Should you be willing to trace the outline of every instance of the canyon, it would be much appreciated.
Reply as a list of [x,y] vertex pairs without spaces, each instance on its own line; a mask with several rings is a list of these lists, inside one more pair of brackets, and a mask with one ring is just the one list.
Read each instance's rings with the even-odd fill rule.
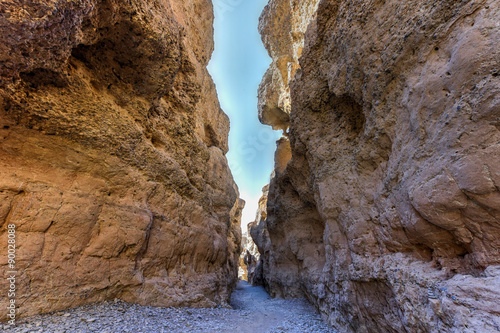
[[342,332],[497,332],[500,328],[500,88],[499,78],[500,2],[496,0],[472,1],[421,0],[417,1],[377,0],[344,1],[332,0],[271,0],[260,18],[259,31],[273,61],[259,88],[259,118],[263,123],[284,131],[284,137],[278,142],[275,168],[260,216],[249,228],[261,256],[253,268],[262,266],[262,283],[271,295],[290,298],[306,296],[332,326]]
[[[240,219],[243,206],[227,163],[229,120],[220,107],[215,87],[206,68],[213,49],[213,7],[209,0],[178,1],[45,0],[41,1],[3,1],[0,5],[0,223],[0,271],[13,271],[7,265],[7,225],[15,225],[16,245],[16,304],[19,317],[59,310],[100,301],[117,299],[142,305],[207,307],[228,306],[230,295],[236,285],[241,236]],[[2,294],[0,308],[5,309],[9,300]],[[0,290],[8,290],[8,281],[1,279]],[[0,319],[5,319],[6,311],[1,311]]]
[[[258,90],[258,119],[283,134],[276,147],[274,171],[269,184],[263,188],[256,217],[243,240],[240,226],[244,204],[227,162],[229,119],[220,106],[215,86],[207,69],[214,47],[212,2],[208,0],[37,0],[0,2],[0,271],[16,271],[15,300],[19,318],[79,307],[71,313],[86,316],[86,305],[108,308],[118,317],[125,306],[138,313],[154,312],[156,327],[164,327],[164,313],[190,318],[191,310],[163,310],[167,307],[218,308],[197,311],[200,327],[206,324],[202,314],[228,317],[218,324],[271,328],[294,323],[326,330],[309,311],[299,318],[301,309],[309,309],[301,300],[270,300],[261,289],[238,283],[238,274],[255,286],[262,285],[272,297],[307,298],[334,331],[351,332],[500,332],[500,25],[500,0],[348,0],[270,0],[260,17],[259,30],[272,61]],[[14,264],[6,253],[13,236],[17,247]],[[273,307],[271,324],[264,320],[267,305]],[[0,279],[0,291],[9,290],[10,281]],[[10,299],[1,295],[0,308],[6,309]],[[102,319],[106,327],[113,326],[114,320]],[[286,318],[288,305],[296,318]],[[6,321],[7,311],[0,311],[0,321]],[[237,303],[229,301],[236,287]],[[182,331],[184,323],[175,322],[174,328]],[[138,305],[160,307],[155,311]]]

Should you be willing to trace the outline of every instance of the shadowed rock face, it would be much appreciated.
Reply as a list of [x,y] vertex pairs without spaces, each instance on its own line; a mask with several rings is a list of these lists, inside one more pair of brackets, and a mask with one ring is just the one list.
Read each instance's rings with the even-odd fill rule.
[[[333,326],[344,332],[408,332],[497,331],[500,326],[500,125],[500,112],[498,68],[500,56],[499,1],[349,1],[321,0],[305,35],[300,67],[287,87],[290,91],[289,136],[292,157],[284,169],[277,163],[276,175],[270,185],[266,219],[257,228],[265,228],[269,238],[263,242],[253,237],[259,247],[267,247],[262,255],[265,285],[272,294],[290,297],[304,294],[313,302]],[[275,63],[286,55],[293,59],[288,38],[291,34],[283,23],[280,39],[265,29],[263,38]],[[271,0],[262,17],[261,26],[278,26],[282,16],[272,14],[294,5],[297,1]],[[272,94],[260,94],[260,105],[275,105]],[[265,78],[260,91],[281,91],[276,86]],[[291,11],[291,20],[302,13]],[[288,124],[265,122],[276,127]],[[291,59],[288,68],[296,66]],[[279,111],[287,113],[286,106]]]
[[267,198],[269,190],[269,185],[265,185],[262,190],[262,195],[258,203],[258,208],[255,221],[249,223],[247,227],[248,229],[246,244],[243,248],[243,252],[242,254],[247,271],[247,281],[254,286],[264,285],[265,281],[263,278],[263,265],[268,262],[263,260],[267,255],[267,245],[269,244],[267,230],[264,222],[267,216]]
[[[239,223],[242,206],[225,157],[229,122],[218,103],[214,85],[206,69],[213,47],[212,32],[213,14],[211,1],[206,0],[178,1],[147,1],[89,0],[73,1],[4,1],[0,5],[0,207],[0,271],[7,271],[7,224],[15,224],[17,247],[16,269],[18,273],[16,299],[21,316],[52,311],[112,298],[158,306],[212,306],[226,303],[236,282],[241,233]],[[0,290],[8,290],[5,279],[0,281]],[[0,306],[5,309],[7,298],[1,297]]]

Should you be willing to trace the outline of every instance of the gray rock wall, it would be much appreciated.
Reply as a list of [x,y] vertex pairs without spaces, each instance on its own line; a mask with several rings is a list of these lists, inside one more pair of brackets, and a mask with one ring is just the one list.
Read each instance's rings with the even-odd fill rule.
[[[314,303],[331,325],[343,332],[496,332],[500,326],[500,139],[499,61],[500,57],[499,1],[349,1],[321,0],[305,34],[302,55],[298,65],[293,59],[289,36],[295,36],[288,23],[271,39],[269,29],[261,29],[275,64],[289,54],[287,68],[298,67],[286,89],[290,89],[290,112],[284,107],[279,111],[289,116],[289,123],[264,121],[278,128],[289,126],[291,157],[284,170],[278,169],[270,185],[266,220],[259,225],[270,235],[265,244],[254,238],[259,247],[267,246],[263,256],[265,285],[272,294],[288,297],[305,295]],[[279,26],[284,17],[278,14],[286,8],[298,8],[295,0],[271,0],[261,19],[261,27]],[[264,78],[260,91],[282,91],[281,83]],[[271,94],[261,94],[260,105],[276,106]],[[299,10],[291,10],[286,19],[293,21],[304,15]]]

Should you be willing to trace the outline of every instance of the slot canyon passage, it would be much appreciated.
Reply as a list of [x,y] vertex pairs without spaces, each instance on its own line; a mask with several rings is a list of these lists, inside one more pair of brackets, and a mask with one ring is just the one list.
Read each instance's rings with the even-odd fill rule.
[[[207,69],[214,47],[214,6],[234,4],[239,1],[179,0],[1,0],[0,5],[0,155],[0,326],[8,332],[500,332],[500,0],[270,0],[260,17],[258,29],[272,61],[258,90],[258,117],[262,123],[284,132],[276,147],[274,170],[259,202],[256,217],[242,237],[240,224],[244,204],[227,162],[229,119],[220,106],[215,86]],[[16,325],[9,325],[9,307],[15,302]],[[238,280],[239,267],[250,284]],[[15,254],[8,251],[15,242]]]

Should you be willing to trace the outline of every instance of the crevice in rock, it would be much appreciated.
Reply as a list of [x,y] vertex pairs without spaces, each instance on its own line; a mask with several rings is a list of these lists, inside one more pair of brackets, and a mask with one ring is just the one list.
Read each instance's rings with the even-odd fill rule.
[[212,146],[218,147],[220,144],[217,138],[217,136],[214,129],[213,128],[210,124],[205,124],[204,127],[205,132],[205,136],[204,140],[205,144],[209,147],[214,147]]
[[59,88],[63,88],[68,86],[68,82],[63,74],[50,70],[42,68],[38,68],[28,72],[21,72],[20,75],[21,79],[31,87],[35,89],[40,88],[44,86],[51,86]]

